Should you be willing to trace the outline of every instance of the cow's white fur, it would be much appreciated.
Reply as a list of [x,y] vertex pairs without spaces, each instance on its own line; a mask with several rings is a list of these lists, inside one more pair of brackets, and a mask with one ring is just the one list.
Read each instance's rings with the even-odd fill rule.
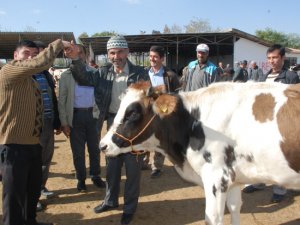
[[[207,163],[202,156],[199,151],[195,151],[190,148],[187,149],[186,160],[182,168],[175,165],[175,167],[181,176],[204,187],[206,198],[206,221],[210,224],[223,224],[223,217],[226,198],[227,200],[227,207],[231,213],[232,219],[231,223],[235,225],[240,223],[239,216],[241,204],[241,195],[239,185],[247,183],[265,182],[266,183],[276,183],[284,186],[288,188],[300,189],[300,175],[290,168],[280,148],[279,144],[282,139],[276,120],[276,115],[281,106],[286,102],[287,98],[283,95],[283,91],[287,89],[287,85],[276,83],[248,83],[244,84],[218,83],[210,86],[210,91],[212,87],[218,89],[217,93],[212,94],[208,93],[208,89],[204,88],[194,92],[186,93],[179,93],[188,112],[195,108],[199,108],[201,116],[201,120],[206,138],[205,143],[202,149],[210,152],[213,163]],[[101,143],[107,145],[106,154],[114,156],[122,153],[131,151],[130,147],[119,149],[111,140],[114,131],[123,118],[125,110],[130,103],[140,100],[144,94],[141,90],[131,89],[122,101],[119,111],[116,117],[112,128],[101,141]],[[256,121],[252,113],[252,107],[255,97],[260,93],[270,94],[275,97],[276,106],[274,110],[274,120],[263,123]],[[224,176],[224,149],[229,145],[233,146],[237,158],[233,166],[236,176],[234,182],[229,178],[229,184],[228,192],[217,191],[214,196],[212,189],[213,185],[220,184],[220,177]],[[157,147],[159,142],[153,135],[147,141],[134,147],[137,149],[146,149],[164,152]],[[255,162],[250,162],[238,155],[251,155]],[[216,187],[219,191],[221,187]]]

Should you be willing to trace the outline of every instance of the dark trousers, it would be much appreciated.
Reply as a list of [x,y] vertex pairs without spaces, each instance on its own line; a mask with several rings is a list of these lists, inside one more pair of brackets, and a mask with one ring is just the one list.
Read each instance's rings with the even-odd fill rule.
[[40,143],[42,147],[42,182],[41,189],[45,188],[49,175],[50,165],[53,157],[54,151],[54,136],[53,119],[44,119],[43,125],[43,129],[40,138]]
[[137,207],[140,190],[140,186],[141,170],[143,159],[143,155],[137,156],[130,153],[124,153],[126,154],[121,154],[116,157],[107,158],[107,172],[106,176],[107,186],[105,200],[104,200],[106,205],[115,206],[119,205],[118,200],[120,190],[121,174],[123,164],[125,164],[126,177],[124,193],[124,205],[123,209],[124,213],[132,214],[135,213]]
[[38,200],[40,196],[40,192],[42,177],[42,149],[40,145],[25,145],[10,144],[6,145],[0,145],[1,167],[2,167],[3,179],[2,181],[3,185],[2,202],[3,200],[3,225],[36,225],[36,208]]
[[[141,167],[142,167],[144,155],[137,156],[130,153],[124,153],[126,154],[121,154],[115,157],[106,157],[107,167],[107,172],[106,176],[107,186],[105,199],[104,201],[106,205],[113,206],[117,206],[120,189],[121,175],[123,164],[125,165],[126,177],[124,195],[124,203],[123,212],[126,213],[131,214],[135,213],[137,207],[140,190]],[[107,121],[107,128],[109,129],[113,122],[115,114],[109,114]]]
[[76,178],[81,181],[84,181],[86,178],[85,150],[85,144],[87,144],[88,151],[89,155],[90,171],[90,176],[100,176],[100,158],[99,141],[99,137],[97,132],[97,128],[98,124],[96,119],[94,119],[92,114],[92,110],[81,110],[75,111],[74,109],[73,120],[73,126],[71,129],[70,137],[70,141],[73,157],[74,166],[76,171]]

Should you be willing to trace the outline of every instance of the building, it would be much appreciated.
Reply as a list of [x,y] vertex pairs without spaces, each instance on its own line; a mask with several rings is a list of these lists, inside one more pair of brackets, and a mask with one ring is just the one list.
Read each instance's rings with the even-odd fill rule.
[[[162,45],[166,50],[166,65],[169,67],[178,71],[186,65],[192,60],[195,60],[196,56],[195,50],[198,43],[206,43],[210,48],[210,59],[215,63],[222,61],[224,65],[229,64],[233,66],[234,62],[244,60],[250,61],[253,60],[257,62],[260,67],[266,72],[269,67],[266,60],[266,50],[272,44],[260,39],[255,36],[233,28],[226,31],[217,32],[199,33],[162,34],[124,35],[127,41],[130,49],[132,59],[138,64],[146,66],[148,61],[148,51],[152,45]],[[97,61],[99,55],[105,60],[106,50],[106,43],[110,37],[98,37],[80,38],[81,42],[86,46]],[[287,48],[287,66],[292,65],[296,63],[300,63],[300,50]]]

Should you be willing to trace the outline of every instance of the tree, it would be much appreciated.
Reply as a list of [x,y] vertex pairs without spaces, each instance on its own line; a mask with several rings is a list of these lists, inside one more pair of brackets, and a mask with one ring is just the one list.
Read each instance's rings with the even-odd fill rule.
[[117,32],[113,31],[104,31],[100,33],[95,33],[91,36],[93,37],[104,36],[113,36],[117,34]]
[[161,34],[161,32],[157,30],[152,30],[152,34]]
[[182,27],[178,26],[180,25],[174,24],[173,24],[171,28],[171,33],[182,33]]
[[81,41],[80,38],[87,38],[90,36],[85,32],[81,33],[78,37],[77,42],[81,44],[83,43]]
[[286,46],[287,42],[287,38],[285,34],[281,32],[276,31],[270,28],[266,28],[265,30],[256,30],[256,32],[255,33],[258,38],[265,40],[272,43],[282,44],[282,45]]
[[37,32],[35,28],[31,26],[26,26],[26,29],[25,27],[24,32]]
[[257,37],[272,43],[280,44],[286,47],[295,48],[300,48],[300,35],[298,34],[293,33],[289,34],[286,34],[282,32],[279,32],[270,28],[266,28],[265,30],[256,30],[256,32],[255,32]]
[[298,34],[292,33],[287,35],[288,42],[288,46],[292,48],[295,48],[300,49],[300,35]]
[[164,34],[168,34],[171,33],[171,29],[166,25],[165,24],[163,31]]
[[185,28],[185,32],[188,33],[196,33],[211,32],[212,30],[211,26],[208,20],[204,20],[194,17],[190,22],[188,25],[184,26]]

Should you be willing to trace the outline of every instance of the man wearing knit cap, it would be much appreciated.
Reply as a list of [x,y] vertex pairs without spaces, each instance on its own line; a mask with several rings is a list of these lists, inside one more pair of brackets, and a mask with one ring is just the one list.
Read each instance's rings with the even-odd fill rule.
[[[104,120],[107,120],[108,129],[112,124],[115,116],[119,108],[121,100],[124,95],[126,90],[129,85],[140,80],[149,80],[149,76],[147,75],[142,67],[134,65],[127,59],[129,52],[128,44],[123,36],[117,35],[110,38],[107,43],[108,58],[112,64],[100,67],[97,71],[87,71],[83,63],[78,58],[78,53],[75,47],[70,49],[65,55],[73,60],[71,67],[72,73],[75,79],[82,85],[90,85],[95,87],[95,100],[100,111],[99,119],[100,123],[100,131]],[[106,178],[107,184],[106,195],[103,203],[94,208],[95,213],[99,213],[110,210],[116,209],[119,205],[118,199],[120,188],[121,172],[123,164],[125,164],[127,178],[125,183],[123,215],[122,214],[121,224],[130,224],[137,207],[140,190],[140,179],[143,156],[137,156],[130,153],[126,153],[115,157],[107,158],[107,173]]]

